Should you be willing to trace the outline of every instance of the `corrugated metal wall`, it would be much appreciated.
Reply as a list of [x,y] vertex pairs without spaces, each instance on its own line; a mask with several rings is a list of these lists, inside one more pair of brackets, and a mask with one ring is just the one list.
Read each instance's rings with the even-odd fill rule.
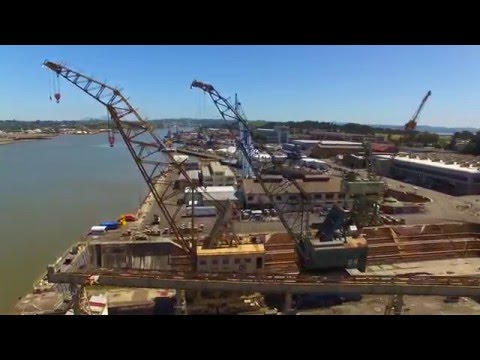
[[169,263],[168,256],[154,256],[150,255],[138,256],[128,256],[124,253],[120,254],[102,254],[102,267],[107,268],[126,268],[148,270],[169,270]]
[[82,260],[79,260],[82,265],[85,262],[93,267],[112,268],[124,268],[151,270],[170,270],[169,259],[170,255],[184,255],[183,251],[177,246],[172,243],[165,242],[163,243],[149,243],[106,245],[98,245],[92,246],[86,254],[81,256]]
[[71,268],[74,269],[81,269],[86,268],[90,264],[91,258],[91,247],[87,246],[79,252],[75,257],[76,258],[72,261]]
[[125,253],[111,253],[109,254],[103,254],[102,257],[102,267],[105,268],[128,268],[127,263],[127,258]]
[[122,247],[102,246],[102,262],[101,267],[108,268],[126,268],[148,270],[166,270],[170,269],[168,252],[163,249],[165,251],[152,251],[152,249],[146,246],[137,246],[133,247],[123,246]]
[[169,265],[168,256],[155,256],[148,255],[144,256],[131,256],[131,268],[136,269],[162,270],[169,270]]

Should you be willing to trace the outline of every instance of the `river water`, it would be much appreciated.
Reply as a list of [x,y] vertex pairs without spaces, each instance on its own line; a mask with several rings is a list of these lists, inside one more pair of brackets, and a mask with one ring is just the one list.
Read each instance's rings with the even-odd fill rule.
[[128,151],[118,136],[117,143],[113,148],[108,147],[106,134],[95,135],[59,136],[51,139],[0,145],[0,314],[11,312],[17,299],[32,290],[32,284],[46,269],[47,264],[51,263],[93,226],[102,221],[115,220],[123,213],[135,211],[147,193],[147,187]]

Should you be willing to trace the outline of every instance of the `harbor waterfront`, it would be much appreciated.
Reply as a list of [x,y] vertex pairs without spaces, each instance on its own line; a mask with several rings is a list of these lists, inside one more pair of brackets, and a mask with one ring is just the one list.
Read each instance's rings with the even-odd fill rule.
[[[143,180],[123,143],[118,139],[115,148],[110,148],[105,134],[80,136],[68,135],[55,137],[48,141],[20,142],[0,147],[0,199],[0,225],[3,235],[0,244],[0,280],[3,286],[0,302],[0,313],[10,313],[17,299],[32,290],[32,283],[46,271],[46,265],[62,254],[69,246],[75,243],[94,225],[102,221],[117,219],[119,215],[126,212],[135,211],[148,192]],[[163,136],[163,131],[158,132]]]

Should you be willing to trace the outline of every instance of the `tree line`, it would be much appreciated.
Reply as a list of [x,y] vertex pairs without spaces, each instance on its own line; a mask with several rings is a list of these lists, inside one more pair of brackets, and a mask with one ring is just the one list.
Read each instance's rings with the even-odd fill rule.
[[453,150],[457,150],[465,154],[480,155],[480,131],[473,133],[469,131],[464,131],[460,132],[455,132],[448,146],[448,149]]

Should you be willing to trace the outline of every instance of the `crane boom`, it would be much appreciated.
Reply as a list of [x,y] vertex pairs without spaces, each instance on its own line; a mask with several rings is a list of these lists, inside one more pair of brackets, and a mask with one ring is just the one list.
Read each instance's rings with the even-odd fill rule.
[[426,102],[431,95],[431,91],[428,91],[427,93],[422,100],[422,101],[418,108],[411,119],[405,125],[405,131],[412,131],[416,129],[417,124],[417,120]]
[[[284,194],[287,187],[283,184],[274,188],[266,184],[262,177],[264,169],[253,161],[256,150],[253,146],[245,146],[244,142],[235,137],[237,146],[241,151],[248,163],[257,180],[268,199],[270,203],[274,206],[281,221],[291,238],[298,243],[303,241],[307,235],[308,231],[308,214],[306,217],[303,211],[301,212],[300,227],[299,229],[290,223],[275,197]],[[193,88],[198,88],[208,94],[222,117],[227,122],[232,121],[239,124],[241,130],[248,132],[253,138],[252,130],[250,126],[240,110],[238,106],[234,106],[215,89],[212,85],[194,80],[190,87]],[[292,178],[288,178],[289,184],[293,184],[300,194],[302,205],[306,204],[310,205],[309,198],[301,186]],[[270,154],[272,157],[271,165],[275,166],[277,162],[274,156]],[[232,127],[230,130],[233,133]]]
[[[244,129],[242,124],[239,124],[240,140],[247,149],[252,147],[252,139],[248,130]],[[252,170],[247,160],[244,158],[243,153],[239,153],[242,170],[242,175],[247,178],[252,178],[253,174]],[[237,94],[235,94],[235,108],[240,115],[246,120],[247,119],[242,107],[238,99]]]
[[[121,94],[120,90],[71,69],[63,65],[46,60],[43,65],[56,73],[105,106],[109,113],[111,118],[148,186],[166,220],[171,228],[178,243],[186,253],[194,255],[196,246],[192,246],[183,235],[177,226],[174,219],[170,214],[164,202],[163,194],[161,195],[157,189],[156,185],[159,179],[176,169],[185,177],[192,187],[194,186],[182,164],[176,161],[171,153],[167,151],[163,152],[169,159],[169,164],[156,158],[167,146],[154,134],[154,129],[149,123],[142,119],[137,110],[133,108],[125,97]],[[130,114],[133,120],[126,120]]]

